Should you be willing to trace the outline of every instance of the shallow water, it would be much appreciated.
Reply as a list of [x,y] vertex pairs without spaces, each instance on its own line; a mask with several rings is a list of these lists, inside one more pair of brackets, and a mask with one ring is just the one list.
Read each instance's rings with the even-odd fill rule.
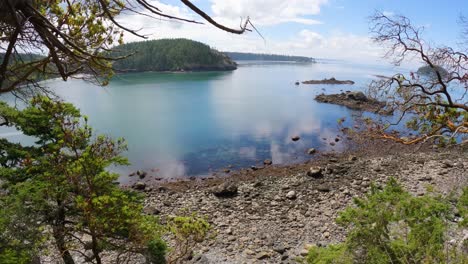
[[[321,104],[314,101],[316,95],[323,92],[332,93],[349,90],[363,90],[375,74],[392,74],[395,69],[373,66],[342,63],[319,63],[315,64],[267,63],[250,62],[243,64],[234,72],[170,73],[139,73],[116,76],[107,87],[103,88],[78,80],[66,82],[48,80],[47,84],[66,100],[75,104],[87,115],[96,132],[126,138],[130,150],[125,154],[133,165],[113,169],[125,175],[137,169],[149,170],[151,177],[170,178],[197,175],[206,175],[230,166],[234,169],[262,163],[264,159],[271,159],[274,164],[297,162],[310,158],[305,151],[311,147],[321,150],[342,150],[341,141],[334,148],[328,144],[338,135],[337,119],[346,117],[346,125],[351,125],[351,118],[356,112],[337,105]],[[330,78],[355,80],[356,85],[295,85],[295,81]],[[0,135],[16,141],[29,141],[12,130],[1,129]],[[296,142],[291,141],[291,137],[297,135],[302,138]]]

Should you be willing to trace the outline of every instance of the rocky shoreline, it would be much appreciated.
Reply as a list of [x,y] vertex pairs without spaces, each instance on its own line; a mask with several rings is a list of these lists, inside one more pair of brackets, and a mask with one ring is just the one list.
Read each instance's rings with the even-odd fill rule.
[[[335,219],[339,211],[351,204],[353,197],[361,196],[368,190],[371,183],[384,183],[391,177],[395,177],[410,191],[416,195],[424,194],[428,185],[434,186],[436,191],[444,194],[459,193],[462,187],[467,185],[468,152],[457,149],[440,149],[435,148],[417,149],[413,146],[403,146],[381,141],[364,151],[347,152],[340,154],[323,154],[318,158],[302,164],[283,166],[268,166],[260,170],[241,170],[228,177],[188,180],[162,183],[148,191],[145,206],[146,214],[179,215],[186,210],[205,216],[212,226],[215,237],[204,242],[195,249],[192,259],[187,263],[296,263],[297,258],[304,257],[310,245],[325,245],[341,241],[347,231],[335,224]],[[459,243],[468,238],[468,230],[454,230],[450,233],[454,243]]]

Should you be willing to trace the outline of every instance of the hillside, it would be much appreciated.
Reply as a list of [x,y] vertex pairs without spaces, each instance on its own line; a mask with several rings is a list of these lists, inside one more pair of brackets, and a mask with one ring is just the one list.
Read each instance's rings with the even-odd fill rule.
[[231,59],[222,53],[217,51],[202,43],[186,39],[162,39],[156,40],[128,43],[118,46],[112,51],[113,56],[132,55],[124,59],[114,62],[113,66],[117,72],[133,72],[156,71],[201,71],[234,70],[238,67]]
[[315,60],[313,58],[300,56],[290,56],[284,55],[266,54],[250,53],[232,52],[224,52],[224,54],[225,54],[235,61],[251,60],[262,61],[283,61],[294,62],[311,63],[315,63]]
[[[36,60],[43,59],[44,57],[40,55],[31,53],[21,53],[17,54],[12,54],[10,58],[10,64],[15,61],[21,62],[28,62]],[[5,54],[6,53],[0,53],[0,62],[4,62],[3,61]]]

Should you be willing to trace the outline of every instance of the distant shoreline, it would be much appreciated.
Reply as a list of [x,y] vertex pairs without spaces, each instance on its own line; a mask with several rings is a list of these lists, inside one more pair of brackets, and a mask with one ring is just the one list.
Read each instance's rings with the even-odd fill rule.
[[167,70],[163,71],[149,70],[142,71],[134,70],[129,70],[123,71],[121,70],[115,71],[115,74],[120,74],[139,73],[184,73],[203,72],[226,72],[233,71],[237,69],[237,67],[234,69],[213,69],[193,70]]

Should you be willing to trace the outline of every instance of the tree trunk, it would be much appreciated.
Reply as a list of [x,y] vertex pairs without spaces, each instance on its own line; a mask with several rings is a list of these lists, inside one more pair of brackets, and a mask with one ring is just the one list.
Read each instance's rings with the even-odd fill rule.
[[94,257],[96,261],[96,264],[102,264],[102,261],[100,257],[100,251],[97,239],[95,234],[93,230],[92,232],[92,249]]
[[75,264],[75,263],[71,254],[66,245],[65,232],[65,210],[59,201],[59,203],[58,204],[59,208],[57,212],[55,218],[56,216],[55,222],[53,226],[53,234],[57,248],[59,251],[65,264]]

